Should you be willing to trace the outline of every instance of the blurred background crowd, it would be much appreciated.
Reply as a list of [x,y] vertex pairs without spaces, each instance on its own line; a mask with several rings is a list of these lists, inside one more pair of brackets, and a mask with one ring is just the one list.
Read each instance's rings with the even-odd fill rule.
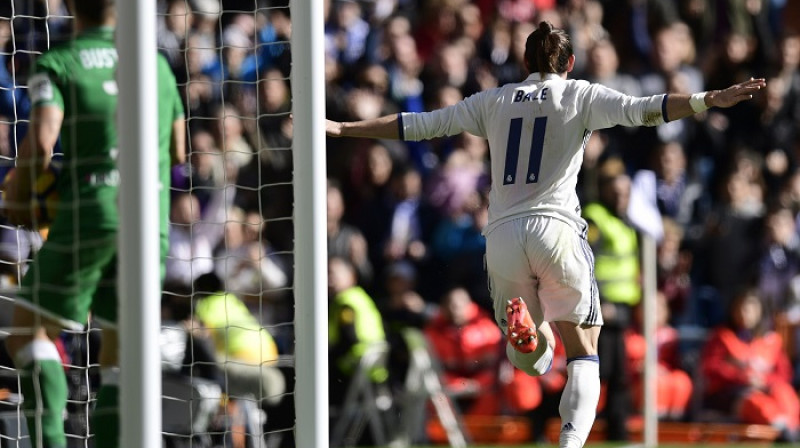
[[[608,226],[604,217],[588,216],[606,325],[600,347],[601,373],[605,392],[599,410],[611,440],[628,438],[626,423],[642,410],[639,389],[645,346],[641,330],[641,275],[652,267],[638,256],[638,239],[646,235],[657,242],[659,380],[658,412],[661,419],[734,421],[770,424],[791,440],[800,427],[800,55],[800,3],[790,0],[325,0],[326,116],[343,121],[366,119],[401,111],[425,111],[451,105],[473,93],[527,77],[522,61],[526,36],[544,19],[569,32],[577,59],[571,78],[591,80],[635,96],[720,89],[752,77],[765,77],[768,88],[749,102],[651,128],[616,128],[595,132],[587,139],[578,192],[584,206],[593,204],[622,227]],[[293,271],[293,236],[292,149],[293,124],[290,118],[291,16],[285,0],[158,0],[158,45],[178,79],[186,110],[189,162],[173,170],[170,244],[163,300],[165,320],[204,325],[224,375],[252,375],[226,368],[224,360],[254,357],[269,361],[292,352],[293,284],[306,274]],[[423,332],[461,411],[466,414],[530,416],[535,438],[542,438],[544,420],[555,416],[566,369],[562,353],[551,372],[537,379],[521,375],[503,361],[504,337],[494,325],[483,260],[489,170],[486,140],[464,134],[422,143],[339,139],[328,141],[327,225],[329,261],[331,392],[343,391],[366,344],[386,340],[393,349],[385,374],[372,372],[373,381],[399,385],[408,362],[402,332],[410,328]],[[0,162],[8,170],[25,129],[29,105],[24,87],[34,55],[69,36],[71,23],[61,0],[18,0],[0,7]],[[1,251],[4,284],[14,286],[42,235],[3,227]],[[237,345],[226,331],[215,335],[213,300],[219,295],[239,305],[236,321],[221,324],[242,329]],[[290,392],[292,380],[264,374],[261,397]],[[257,355],[242,353],[254,336],[262,350]],[[620,227],[634,236],[633,245],[620,244]],[[345,397],[331,394],[334,405]],[[613,281],[627,288],[605,287]]]

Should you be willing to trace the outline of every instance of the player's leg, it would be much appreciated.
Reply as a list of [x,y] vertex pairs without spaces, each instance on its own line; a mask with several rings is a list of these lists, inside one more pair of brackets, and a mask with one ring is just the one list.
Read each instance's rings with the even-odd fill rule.
[[556,321],[555,324],[558,329],[566,351],[567,359],[567,382],[564,389],[559,407],[559,411],[562,421],[562,427],[559,440],[559,448],[578,448],[584,445],[595,420],[595,415],[600,393],[599,360],[597,353],[597,341],[601,330],[598,326],[583,328],[579,325],[572,322]]
[[88,312],[91,295],[94,290],[92,281],[95,276],[90,263],[82,264],[91,259],[91,250],[87,253],[74,247],[73,239],[54,237],[45,243],[23,279],[12,325],[24,333],[10,335],[6,342],[20,376],[21,391],[23,395],[29,430],[38,447],[66,447],[63,418],[67,400],[67,386],[64,369],[53,339],[57,337],[62,327],[81,331]]
[[19,372],[20,382],[20,391],[24,400],[24,407],[29,434],[34,447],[66,447],[66,436],[64,430],[64,414],[67,402],[68,388],[61,357],[54,342],[61,331],[60,325],[42,318],[37,312],[17,305],[11,322],[15,330],[5,341],[7,350]]
[[538,240],[532,239],[528,248],[532,266],[539,275],[539,301],[544,311],[544,319],[554,323],[560,334],[567,356],[567,380],[559,407],[562,423],[559,446],[563,448],[578,448],[583,446],[593,425],[600,392],[599,363],[597,347],[602,321],[599,299],[593,273],[594,259],[586,240],[569,225],[556,219],[542,218],[539,225],[532,229]]
[[101,368],[101,385],[97,393],[95,409],[93,410],[91,422],[96,446],[111,448],[119,446],[119,391],[118,334],[115,329],[103,328],[101,349],[99,357]]
[[522,218],[502,224],[487,235],[486,264],[490,290],[494,306],[495,319],[504,334],[510,334],[510,321],[515,319],[507,313],[508,302],[512,299],[522,297],[525,309],[521,310],[523,321],[527,314],[535,327],[538,341],[535,350],[529,353],[518,351],[512,343],[507,343],[506,352],[509,359],[514,366],[531,375],[537,376],[546,373],[550,368],[555,339],[549,326],[543,321],[541,309],[538,303],[537,282],[533,275],[524,249],[525,231],[527,219]]
[[119,345],[117,327],[117,319],[118,307],[116,282],[117,274],[117,263],[116,256],[112,256],[104,268],[94,297],[92,310],[95,319],[100,325],[102,329],[102,340],[99,361],[101,368],[101,384],[97,394],[97,400],[91,418],[92,429],[95,439],[95,445],[99,447],[114,448],[119,446],[119,379],[120,375],[119,364]]

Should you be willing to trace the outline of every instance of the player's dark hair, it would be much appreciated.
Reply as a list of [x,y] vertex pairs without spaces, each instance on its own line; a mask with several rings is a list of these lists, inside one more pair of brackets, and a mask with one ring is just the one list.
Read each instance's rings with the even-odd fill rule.
[[100,24],[104,22],[107,17],[114,14],[115,10],[115,0],[73,0],[68,3],[72,10],[72,13],[79,17],[84,21],[91,24]]
[[529,35],[526,42],[525,55],[525,60],[531,73],[539,72],[543,75],[547,73],[562,73],[566,72],[568,67],[569,57],[573,55],[573,50],[571,40],[568,34],[562,30],[558,29],[554,29],[552,24],[546,21],[542,21],[536,30]]

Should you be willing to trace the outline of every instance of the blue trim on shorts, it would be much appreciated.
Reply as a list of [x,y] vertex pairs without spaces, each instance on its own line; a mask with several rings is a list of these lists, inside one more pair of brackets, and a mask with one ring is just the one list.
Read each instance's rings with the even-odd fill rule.
[[554,363],[554,361],[555,355],[551,356],[550,362],[544,373],[542,374],[547,373],[551,370]]
[[581,355],[583,356],[578,356],[570,358],[567,358],[567,364],[568,364],[574,361],[583,360],[595,362],[599,364],[599,356],[597,355]]
[[[594,258],[590,247],[587,240],[584,238],[581,242],[582,249],[589,266],[590,282],[590,298],[589,311],[586,318],[586,324],[590,326],[596,325],[598,317],[598,308],[597,304],[598,298],[598,294],[594,271]],[[584,231],[588,230],[588,225]]]

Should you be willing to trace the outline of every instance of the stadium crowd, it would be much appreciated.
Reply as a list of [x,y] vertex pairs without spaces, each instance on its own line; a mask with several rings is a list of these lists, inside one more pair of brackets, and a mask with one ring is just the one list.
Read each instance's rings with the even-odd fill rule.
[[[782,0],[425,0],[325,0],[326,115],[340,121],[368,119],[399,111],[427,111],[450,105],[473,93],[527,77],[522,61],[526,36],[544,19],[569,32],[577,59],[571,77],[601,83],[630,95],[715,90],[752,77],[767,78],[767,90],[750,102],[651,128],[614,128],[593,133],[587,138],[578,192],[585,206],[606,324],[599,344],[604,392],[598,415],[608,423],[608,439],[626,440],[626,422],[641,411],[639,389],[644,348],[641,330],[641,261],[637,239],[647,236],[657,242],[659,378],[658,412],[661,419],[735,421],[773,425],[788,440],[796,440],[800,424],[800,3]],[[565,354],[558,353],[551,372],[537,379],[518,374],[502,358],[504,338],[493,322],[483,261],[487,192],[490,187],[486,141],[465,134],[428,142],[329,140],[327,202],[331,289],[331,388],[346,382],[365,343],[383,339],[402,352],[402,330],[414,327],[425,334],[462,412],[467,414],[530,416],[536,438],[543,437],[543,421],[557,416],[558,396],[564,384]],[[189,162],[173,170],[170,244],[163,302],[168,318],[201,321],[187,304],[209,280],[247,307],[240,322],[275,349],[251,355],[263,362],[292,351],[293,282],[302,277],[293,271],[292,210],[292,150],[293,123],[290,117],[291,19],[287,1],[268,0],[159,0],[158,44],[181,85],[187,120]],[[66,10],[59,0],[29,0],[15,10],[0,6],[0,160],[7,170],[23,133],[28,105],[23,88],[31,57],[70,33]],[[41,238],[38,233],[2,227],[3,281],[12,286]],[[401,384],[404,357],[391,355],[387,374],[372,372],[373,381]],[[261,386],[277,396],[291,390],[291,378],[278,387]],[[233,340],[215,350],[224,368]]]

